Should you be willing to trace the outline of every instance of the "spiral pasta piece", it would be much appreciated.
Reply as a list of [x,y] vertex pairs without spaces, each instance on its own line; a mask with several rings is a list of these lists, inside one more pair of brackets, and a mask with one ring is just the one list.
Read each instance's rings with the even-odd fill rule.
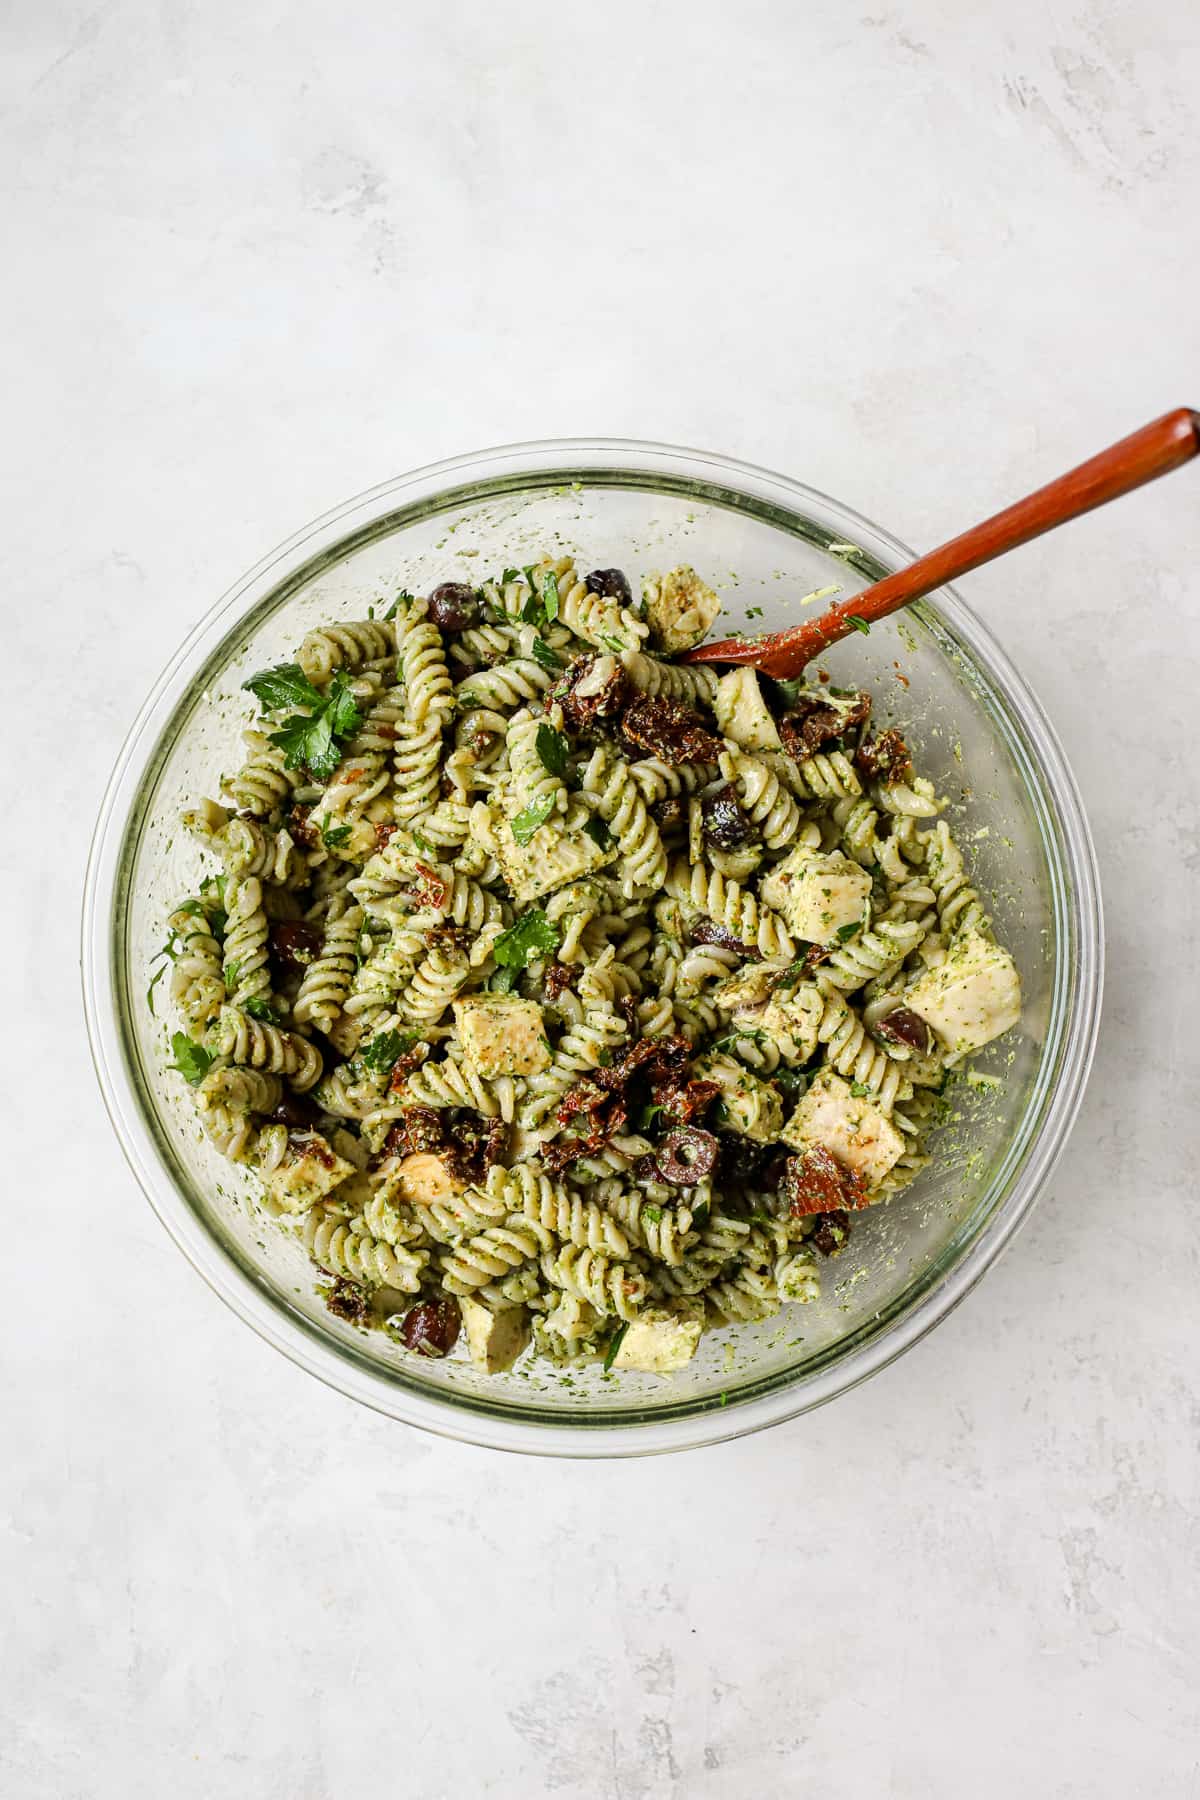
[[320,627],[308,633],[301,644],[297,660],[305,675],[317,687],[325,686],[337,669],[353,670],[368,662],[385,657],[396,649],[396,628],[391,622],[380,620],[365,620]]
[[627,763],[618,758],[608,745],[599,745],[593,754],[583,774],[583,792],[593,800],[595,811],[616,838],[620,850],[621,890],[627,899],[640,890],[653,891],[662,886],[667,870],[667,859],[660,835]]
[[538,699],[551,686],[557,672],[545,668],[532,658],[519,657],[475,673],[458,684],[454,695],[460,710],[482,708],[505,715],[517,706]]
[[669,663],[649,653],[634,649],[623,653],[621,662],[634,685],[645,694],[673,699],[692,706],[704,705],[711,710],[716,694],[718,675],[704,664],[685,665]]
[[605,1212],[592,1200],[584,1198],[526,1164],[520,1164],[510,1170],[496,1165],[487,1173],[486,1190],[490,1198],[505,1201],[510,1212],[522,1214],[565,1241],[620,1257],[628,1255],[629,1242],[617,1219]]
[[568,1243],[558,1250],[546,1250],[541,1259],[542,1274],[550,1284],[589,1302],[599,1313],[612,1314],[630,1321],[637,1316],[646,1295],[645,1277],[634,1264],[615,1260],[589,1248]]
[[414,1294],[420,1290],[422,1276],[429,1259],[427,1251],[388,1243],[372,1236],[360,1219],[345,1220],[338,1212],[315,1207],[306,1215],[302,1229],[303,1240],[313,1261],[328,1272],[366,1286],[383,1286]]
[[287,768],[282,748],[272,743],[267,733],[249,729],[242,735],[248,754],[240,769],[224,786],[237,808],[258,818],[267,818],[280,812],[289,802],[299,779],[298,771]]
[[590,591],[576,571],[570,558],[561,558],[541,565],[533,573],[540,596],[545,599],[549,575],[554,575],[558,599],[558,618],[567,629],[591,644],[614,652],[635,651],[648,634],[648,626],[615,598]]
[[285,1076],[297,1092],[303,1092],[312,1087],[320,1077],[323,1065],[320,1051],[306,1039],[241,1011],[234,1005],[225,1005],[210,1032],[210,1038],[216,1053],[239,1065]]
[[441,1258],[443,1284],[450,1293],[466,1294],[508,1275],[521,1264],[537,1256],[550,1241],[550,1234],[533,1220],[521,1218],[500,1226],[491,1227],[468,1240]]
[[206,906],[203,896],[192,896],[170,915],[169,925],[177,940],[173,955],[171,994],[192,1032],[200,1029],[216,1016],[226,996],[221,942],[215,934],[212,911]]
[[230,999],[236,1006],[256,1000],[269,1006],[272,998],[272,985],[268,959],[268,923],[264,906],[261,882],[257,877],[229,878],[226,889],[227,924],[224,941],[224,978]]
[[298,1025],[312,1025],[327,1035],[346,1001],[356,968],[356,949],[364,922],[363,909],[356,904],[328,925],[320,954],[305,969],[300,989],[292,1008],[293,1021]]
[[466,954],[457,950],[435,947],[418,964],[408,984],[398,999],[396,1009],[400,1016],[422,1026],[434,1025],[441,1019],[452,1001],[470,977],[470,964]]
[[693,866],[681,858],[671,865],[665,885],[667,894],[686,903],[729,931],[738,941],[757,948],[764,957],[791,957],[794,953],[793,941],[780,915],[765,906],[761,908],[753,895],[743,890],[736,882],[728,881],[717,871],[710,872],[702,864]]
[[735,786],[740,804],[770,850],[779,850],[794,841],[801,823],[801,813],[796,801],[768,762],[741,749],[727,749],[720,755],[719,764],[722,775]]

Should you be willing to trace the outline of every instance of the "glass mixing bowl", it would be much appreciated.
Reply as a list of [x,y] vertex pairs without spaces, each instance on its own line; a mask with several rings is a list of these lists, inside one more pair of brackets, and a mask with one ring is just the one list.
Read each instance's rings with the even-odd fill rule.
[[725,626],[775,629],[793,621],[798,598],[832,583],[851,593],[912,558],[905,547],[843,506],[785,477],[709,454],[613,439],[510,446],[431,466],[378,487],[311,524],[252,570],[197,626],[156,685],[126,741],[101,808],[86,881],[82,968],[89,1033],[106,1104],[133,1171],[174,1240],[233,1310],[292,1359],[342,1391],[402,1421],[483,1445],[552,1454],[625,1455],[678,1449],[756,1430],[827,1401],[891,1361],[948,1313],[994,1260],[1026,1216],[1060,1152],[1081,1098],[1097,1030],[1102,968],[1101,910],[1093,854],[1077,788],[1041,709],[1002,651],[952,590],[836,647],[825,659],[837,682],[871,687],[878,719],[901,722],[923,771],[934,778],[1025,986],[1022,1026],[979,1060],[988,1083],[964,1084],[932,1167],[899,1199],[859,1216],[847,1250],[823,1265],[823,1298],[764,1322],[706,1334],[694,1363],[670,1378],[534,1367],[484,1378],[459,1353],[442,1363],[417,1360],[379,1333],[361,1333],[327,1312],[301,1246],[253,1206],[253,1178],[222,1160],[199,1130],[188,1087],[166,1068],[169,1000],[153,1016],[145,998],[171,903],[194,887],[202,859],[178,821],[181,808],[217,788],[252,709],[239,684],[250,672],[291,657],[305,631],[322,619],[358,617],[402,586],[415,592],[569,549],[585,567],[622,565],[635,579],[648,569],[691,561],[722,592]]

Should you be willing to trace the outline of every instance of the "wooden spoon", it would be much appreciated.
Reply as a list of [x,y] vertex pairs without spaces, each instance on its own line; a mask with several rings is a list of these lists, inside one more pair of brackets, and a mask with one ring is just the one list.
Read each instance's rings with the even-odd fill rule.
[[835,604],[819,617],[781,632],[704,644],[684,654],[682,661],[750,664],[778,680],[793,677],[834,643],[1057,526],[1136,489],[1183,464],[1200,451],[1200,413],[1182,407],[1168,413],[1016,503],[847,600]]

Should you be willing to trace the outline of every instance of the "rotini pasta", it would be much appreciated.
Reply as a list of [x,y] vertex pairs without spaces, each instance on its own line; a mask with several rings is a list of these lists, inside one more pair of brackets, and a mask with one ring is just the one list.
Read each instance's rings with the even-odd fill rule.
[[199,1124],[217,1150],[261,1178],[265,1211],[298,1233],[347,1329],[378,1324],[414,1353],[448,1354],[459,1336],[480,1370],[498,1374],[529,1346],[549,1363],[669,1373],[693,1355],[702,1328],[744,1327],[820,1296],[820,1257],[845,1240],[845,1216],[901,1192],[928,1164],[944,1072],[1017,1021],[1020,989],[929,781],[914,771],[897,732],[870,737],[868,697],[821,686],[803,690],[673,660],[709,626],[720,602],[688,565],[646,578],[636,603],[625,575],[556,554],[474,585],[446,581],[421,599],[402,593],[386,617],[318,625],[290,662],[247,682],[263,712],[245,731],[242,766],[185,816],[197,846],[220,866],[171,911],[162,962],[183,1030],[171,1037],[176,1069],[193,1084]]

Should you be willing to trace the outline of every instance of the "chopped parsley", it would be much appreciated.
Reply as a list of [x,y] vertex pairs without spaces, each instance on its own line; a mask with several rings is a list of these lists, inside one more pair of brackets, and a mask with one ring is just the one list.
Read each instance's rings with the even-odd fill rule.
[[547,724],[539,724],[536,735],[536,748],[539,759],[548,773],[560,779],[566,775],[568,764],[568,743],[564,735]]
[[862,920],[852,922],[838,928],[836,934],[838,941],[843,943],[847,942],[862,931]]
[[544,669],[548,672],[557,673],[564,667],[562,660],[552,648],[539,637],[535,637],[531,647],[531,654],[534,660]]
[[622,654],[626,648],[625,642],[612,634],[600,633],[600,642],[611,652],[618,655]]
[[330,849],[342,848],[350,839],[352,828],[349,823],[330,827],[327,816],[318,822],[323,843]]
[[499,969],[520,972],[533,958],[550,953],[557,949],[561,936],[558,926],[549,920],[543,910],[534,908],[526,912],[505,932],[498,937],[492,947],[492,954]]
[[511,824],[511,831],[514,841],[521,846],[526,846],[541,827],[545,824],[555,807],[556,797],[552,791],[543,795],[515,817]]
[[604,1359],[603,1368],[606,1373],[611,1369],[629,1327],[629,1321],[623,1321],[617,1328],[609,1342]]
[[243,689],[253,692],[265,711],[277,711],[286,707],[301,706],[320,708],[325,698],[313,685],[298,663],[282,664],[252,676],[242,684]]
[[593,814],[588,819],[583,826],[584,831],[600,849],[605,850],[609,849],[614,841],[613,835],[605,821],[599,815]]
[[[290,689],[296,703],[313,709],[306,713],[293,713],[269,738],[284,750],[286,766],[307,768],[318,779],[327,780],[333,773],[341,756],[338,741],[357,731],[362,719],[343,670],[336,672],[325,696],[317,692],[296,665],[285,665],[243,684],[253,689],[270,711],[291,702],[277,697]],[[294,680],[293,669],[308,691],[304,694]]]
[[174,1060],[168,1067],[183,1075],[190,1085],[197,1086],[204,1078],[214,1060],[214,1055],[195,1042],[183,1032],[176,1032],[171,1038],[171,1048]]
[[663,1209],[659,1205],[648,1203],[641,1208],[641,1219],[653,1223],[661,1222],[663,1215]]
[[281,1019],[261,996],[253,996],[243,1001],[241,1010],[250,1016],[261,1021],[277,1025],[281,1023]]
[[856,630],[865,635],[870,635],[870,624],[858,615],[852,614],[845,614],[845,621]]
[[383,1077],[389,1076],[400,1056],[418,1041],[416,1034],[406,1034],[390,1029],[379,1034],[358,1052],[358,1060],[374,1075]]

